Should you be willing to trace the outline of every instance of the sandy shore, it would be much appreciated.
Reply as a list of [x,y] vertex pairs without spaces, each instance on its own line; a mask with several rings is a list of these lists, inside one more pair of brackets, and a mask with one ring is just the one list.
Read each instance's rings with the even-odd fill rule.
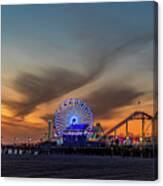
[[155,180],[156,178],[155,163],[154,159],[135,158],[127,157],[129,158],[115,157],[112,158],[108,156],[92,156],[70,155],[42,155],[34,156],[30,155],[16,156],[12,156],[6,155],[2,157],[2,173],[1,171],[3,177],[31,177],[62,178],[68,178],[77,179],[81,178],[90,179],[109,179],[116,180],[114,179],[123,180]]

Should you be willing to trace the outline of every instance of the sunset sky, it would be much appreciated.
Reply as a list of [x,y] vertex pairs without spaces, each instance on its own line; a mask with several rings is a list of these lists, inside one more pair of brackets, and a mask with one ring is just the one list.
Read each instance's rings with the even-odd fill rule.
[[[94,118],[95,122],[100,122],[105,129],[110,128],[136,110],[142,110],[153,115],[153,68],[154,16],[154,2],[140,2],[138,3],[118,3],[72,4],[40,5],[20,5],[2,6],[2,137],[5,142],[11,142],[16,136],[20,142],[25,140],[30,136],[34,140],[39,139],[44,136],[47,129],[47,119],[53,117],[55,111],[65,98],[79,98],[85,101],[91,108],[94,114]],[[138,125],[133,125],[132,133],[139,134]],[[141,101],[140,105],[136,104]]]

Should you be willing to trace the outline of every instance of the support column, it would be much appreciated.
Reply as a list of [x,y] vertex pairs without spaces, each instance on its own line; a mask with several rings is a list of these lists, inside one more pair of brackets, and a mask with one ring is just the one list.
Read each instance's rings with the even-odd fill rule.
[[48,120],[48,141],[51,141],[52,133],[52,120]]
[[126,139],[127,139],[129,135],[128,132],[128,121],[126,121]]
[[152,142],[155,143],[156,143],[157,139],[157,134],[158,130],[157,125],[157,121],[154,117],[152,120]]
[[144,141],[145,133],[144,134],[145,121],[146,120],[142,119],[142,126],[141,131],[142,143]]
[[116,130],[114,130],[114,137],[116,137]]
[[155,131],[154,124],[154,119],[150,120],[152,121],[152,141],[154,138]]

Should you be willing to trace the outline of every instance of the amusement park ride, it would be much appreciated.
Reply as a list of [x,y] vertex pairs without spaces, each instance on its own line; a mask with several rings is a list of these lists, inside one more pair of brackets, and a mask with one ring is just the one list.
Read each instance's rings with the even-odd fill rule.
[[157,136],[156,131],[157,131],[156,127],[157,127],[156,119],[157,121],[156,115],[153,117],[146,113],[141,111],[137,111],[133,113],[112,128],[104,131],[103,130],[100,124],[98,122],[94,127],[93,124],[93,114],[91,110],[86,103],[79,99],[71,98],[66,100],[59,106],[59,107],[55,113],[53,122],[52,120],[48,120],[48,141],[56,141],[58,145],[59,144],[70,145],[78,144],[79,145],[87,143],[89,141],[93,141],[98,142],[102,141],[107,137],[105,136],[110,136],[117,137],[117,131],[120,127],[125,126],[125,138],[129,140],[129,122],[133,121],[138,120],[140,121],[141,127],[140,142],[144,142],[146,136],[145,135],[145,122],[150,120],[150,124],[148,124],[148,128],[150,125],[152,129],[152,137],[151,135],[152,140]]
[[[68,153],[101,154],[114,154],[121,155],[124,153],[136,153],[135,156],[145,156],[140,153],[150,152],[146,153],[151,157],[157,155],[157,112],[153,117],[146,113],[141,111],[137,111],[130,115],[125,119],[120,122],[113,127],[109,129],[104,131],[100,124],[93,125],[93,115],[91,110],[86,103],[81,100],[77,99],[68,99],[63,102],[55,112],[53,120],[48,120],[48,135],[44,136],[47,138],[41,139],[37,144],[32,144],[30,138],[28,143],[22,144],[19,145],[15,143],[12,145],[2,145],[2,154],[15,154],[32,153],[36,154],[41,153]],[[129,129],[129,124],[133,125],[137,124],[141,126],[140,134],[136,137],[131,135]],[[122,126],[125,131],[125,136],[118,135],[119,130]],[[150,126],[150,135],[146,134]]]

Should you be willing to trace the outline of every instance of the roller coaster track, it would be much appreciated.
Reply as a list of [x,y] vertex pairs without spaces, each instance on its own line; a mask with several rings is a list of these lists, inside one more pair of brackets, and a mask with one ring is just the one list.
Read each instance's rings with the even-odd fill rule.
[[155,118],[150,115],[144,112],[140,111],[137,111],[135,112],[130,115],[125,119],[118,123],[117,125],[110,129],[104,131],[104,133],[102,137],[101,135],[98,139],[97,137],[97,141],[101,140],[103,137],[104,136],[110,134],[115,131],[119,128],[127,123],[128,121],[133,120],[152,120]]

